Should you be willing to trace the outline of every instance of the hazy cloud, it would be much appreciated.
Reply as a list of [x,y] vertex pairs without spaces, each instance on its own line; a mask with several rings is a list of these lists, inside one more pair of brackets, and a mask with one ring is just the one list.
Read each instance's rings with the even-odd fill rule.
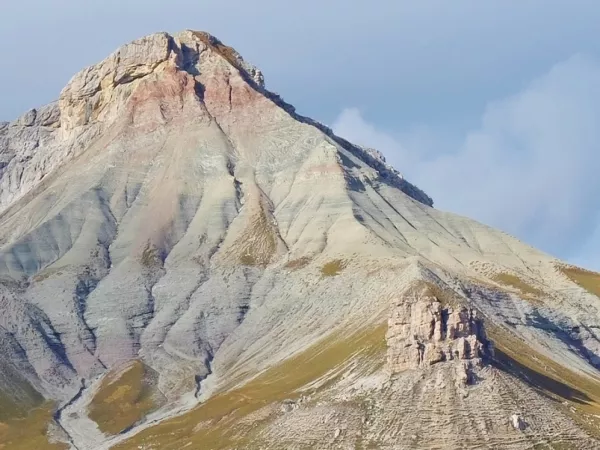
[[472,217],[512,233],[550,252],[597,267],[600,263],[600,230],[596,228],[599,218],[600,179],[598,172],[600,161],[600,63],[595,59],[578,55],[554,66],[548,73],[532,82],[520,92],[503,100],[492,102],[486,108],[478,127],[466,133],[460,144],[442,154],[432,154],[419,148],[419,141],[395,136],[368,123],[357,109],[344,110],[334,124],[335,131],[350,140],[380,148],[396,167],[433,197],[438,207]]

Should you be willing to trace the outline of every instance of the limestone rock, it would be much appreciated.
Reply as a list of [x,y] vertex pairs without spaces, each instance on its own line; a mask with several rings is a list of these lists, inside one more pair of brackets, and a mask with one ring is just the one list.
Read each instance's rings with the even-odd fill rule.
[[284,400],[282,403],[281,407],[281,411],[287,413],[294,411],[294,410],[299,408],[299,407],[298,403],[292,400]]
[[440,362],[456,360],[473,360],[491,356],[492,348],[486,337],[483,322],[478,318],[475,310],[464,307],[444,307],[436,298],[425,295],[416,299],[404,298],[395,302],[390,315],[386,337],[388,348],[388,369],[393,373],[409,369],[426,367]]
[[61,113],[61,126],[66,130],[79,126],[86,125],[92,121],[101,121],[110,119],[112,110],[120,108],[123,98],[129,94],[130,89],[122,86],[150,74],[162,63],[166,61],[171,53],[172,39],[167,33],[158,33],[153,35],[137,40],[120,48],[108,58],[99,64],[86,68],[73,77],[61,93],[59,102]]
[[28,127],[32,126],[35,122],[37,114],[37,110],[36,109],[32,109],[26,113],[17,120],[17,125],[21,126]]
[[510,419],[512,426],[517,430],[522,431],[526,428],[526,424],[522,417],[521,416],[517,414],[513,414]]

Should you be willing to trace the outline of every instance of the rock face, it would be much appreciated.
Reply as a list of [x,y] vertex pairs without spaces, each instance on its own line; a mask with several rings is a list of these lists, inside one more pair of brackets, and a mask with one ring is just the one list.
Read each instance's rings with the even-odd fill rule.
[[[293,115],[293,109],[265,89],[262,74],[231,48],[204,32],[185,31],[175,36],[160,32],[123,46],[105,60],[74,75],[54,104],[30,111],[12,123],[0,126],[0,278],[20,289],[6,289],[8,303],[35,307],[42,344],[34,343],[34,332],[20,345],[41,347],[44,356],[33,364],[53,367],[53,371],[37,370],[31,382],[53,398],[68,399],[80,388],[80,378],[89,379],[141,355],[150,359],[161,374],[161,389],[175,397],[209,372],[208,363],[223,341],[242,322],[263,269],[289,253],[291,258],[321,254],[325,243],[342,248],[349,244],[344,239],[328,237],[338,219],[353,221],[352,208],[347,206],[346,184],[354,178],[394,185],[418,201],[432,203],[426,195],[406,181],[380,157],[336,138],[323,126]],[[299,216],[294,210],[302,204],[321,205],[316,215],[310,208]],[[366,234],[357,223],[351,225],[357,242]],[[321,186],[321,194],[314,196],[308,187]],[[347,169],[342,161],[355,162]]]
[[393,373],[411,369],[427,367],[437,363],[452,361],[479,360],[489,358],[493,355],[490,342],[487,340],[482,320],[477,317],[476,311],[463,307],[444,307],[436,297],[425,295],[411,299],[403,298],[395,302],[389,319],[386,337],[388,349],[387,356],[387,368]]
[[[105,60],[76,74],[53,104],[31,110],[11,123],[0,123],[0,410],[9,411],[16,404],[23,412],[52,400],[58,422],[53,438],[66,440],[79,450],[159,448],[204,448],[209,441],[219,448],[461,448],[466,446],[515,449],[530,448],[546,437],[595,449],[589,426],[595,416],[588,410],[584,426],[560,408],[562,403],[595,405],[600,339],[600,299],[564,275],[558,261],[501,232],[468,219],[434,209],[432,198],[402,177],[379,152],[351,144],[309,118],[299,116],[291,105],[266,89],[262,73],[233,50],[205,32],[185,31],[176,35],[158,33],[123,46]],[[104,436],[87,414],[97,386],[134,360],[148,370],[165,406],[156,412],[147,398],[142,411],[153,411],[139,422],[140,411],[118,411],[120,417],[134,417],[117,436]],[[536,297],[497,281],[496,273],[526,277]],[[408,295],[414,286],[424,282],[443,287],[456,302],[437,294]],[[517,433],[507,422],[518,402],[528,426]],[[183,413],[174,427],[167,418]],[[490,340],[503,350],[494,355]],[[130,380],[131,385],[144,386],[143,380]]]
[[60,110],[56,102],[38,109],[32,109],[12,123],[0,124],[0,211],[6,209],[10,203],[39,184],[44,177],[63,162],[66,151],[58,148],[55,144],[56,131],[60,124]]
[[513,414],[510,419],[512,426],[517,430],[521,431],[525,429],[526,428],[526,424],[522,417],[517,414]]

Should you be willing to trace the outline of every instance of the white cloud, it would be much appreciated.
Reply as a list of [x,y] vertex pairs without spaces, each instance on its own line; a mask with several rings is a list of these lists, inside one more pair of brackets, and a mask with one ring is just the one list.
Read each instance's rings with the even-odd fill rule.
[[555,66],[516,95],[489,104],[483,114],[479,128],[469,131],[457,147],[434,155],[422,149],[416,141],[396,137],[365,121],[357,109],[348,109],[342,112],[333,127],[336,132],[352,141],[380,149],[396,167],[433,197],[438,207],[472,217],[510,232],[552,253],[574,260],[582,260],[587,266],[600,264],[600,180],[600,64],[596,60],[577,55]]

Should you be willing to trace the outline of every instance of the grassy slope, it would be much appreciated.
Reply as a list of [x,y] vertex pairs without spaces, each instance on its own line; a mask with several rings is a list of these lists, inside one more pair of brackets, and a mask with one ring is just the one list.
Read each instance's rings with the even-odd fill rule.
[[12,365],[0,362],[0,449],[13,450],[59,450],[67,447],[62,445],[49,444],[46,435],[49,423],[53,421],[52,415],[53,411],[52,405],[44,402],[44,398],[25,380],[20,376]]
[[155,393],[153,388],[149,383],[149,369],[139,361],[134,361],[130,366],[116,374],[106,377],[90,404],[89,411],[89,417],[97,423],[101,431],[110,434],[116,434],[128,428],[156,408]]
[[0,360],[0,422],[16,418],[22,418],[26,416],[30,410],[41,405],[45,399],[25,380],[20,376],[12,366],[8,364],[3,364]]
[[48,426],[53,420],[53,409],[51,404],[46,404],[41,407],[35,409],[29,412],[25,417],[10,419],[0,423],[0,450],[65,450],[69,447],[64,444],[50,444],[46,435]]
[[182,416],[169,420],[144,431],[116,447],[119,450],[146,448],[154,448],[163,450],[189,448],[215,449],[236,448],[248,448],[261,427],[239,426],[239,420],[266,406],[300,396],[299,390],[304,386],[331,373],[344,365],[354,358],[367,358],[383,363],[385,359],[385,324],[375,328],[348,335],[337,333],[325,339],[299,354],[266,371],[243,386],[230,391],[217,394],[192,411]]
[[600,274],[598,273],[575,267],[560,267],[559,269],[572,281],[585,289],[592,294],[600,297]]
[[503,284],[517,289],[528,296],[531,300],[531,297],[535,298],[543,296],[543,292],[527,283],[520,278],[514,275],[506,273],[501,273],[492,278],[496,281]]
[[594,378],[575,372],[540,353],[533,349],[525,342],[504,328],[487,326],[488,335],[494,343],[496,351],[495,359],[497,364],[501,369],[514,374],[526,382],[539,392],[557,401],[557,406],[562,406],[567,414],[593,437],[600,438],[600,378]]

